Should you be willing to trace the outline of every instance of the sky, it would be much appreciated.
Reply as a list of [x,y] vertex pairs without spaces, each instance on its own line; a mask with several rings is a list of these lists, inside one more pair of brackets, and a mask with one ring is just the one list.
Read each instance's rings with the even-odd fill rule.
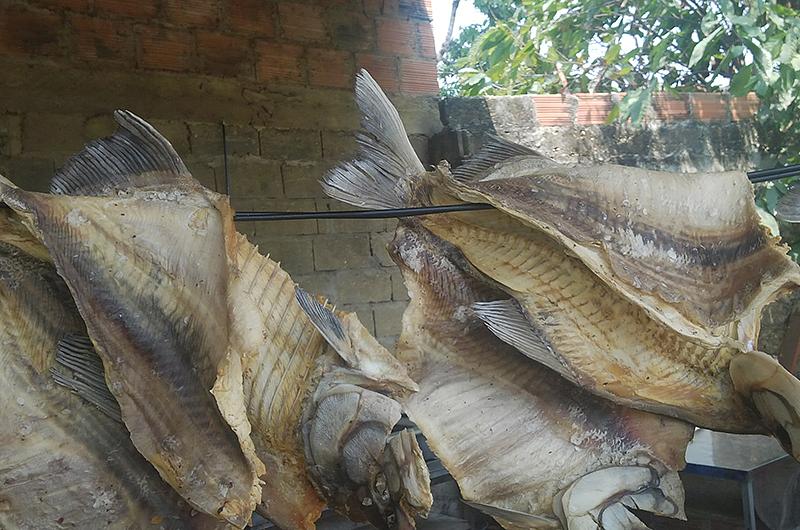
[[[441,44],[446,36],[452,4],[451,0],[432,0],[433,14],[433,23],[434,37],[437,51],[441,48]],[[485,18],[483,14],[475,8],[471,0],[460,0],[453,36],[458,36],[460,28],[474,23],[481,22]]]

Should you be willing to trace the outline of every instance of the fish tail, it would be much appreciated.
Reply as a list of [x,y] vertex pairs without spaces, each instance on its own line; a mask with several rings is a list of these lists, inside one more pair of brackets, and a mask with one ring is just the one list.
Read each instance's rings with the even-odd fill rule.
[[379,209],[401,208],[408,203],[408,180],[425,172],[425,168],[412,147],[403,124],[396,109],[379,86],[366,70],[362,69],[357,75],[355,88],[357,105],[361,114],[361,130],[356,137],[361,151],[357,159],[341,164],[329,171],[321,182],[324,191],[330,197],[355,206]]

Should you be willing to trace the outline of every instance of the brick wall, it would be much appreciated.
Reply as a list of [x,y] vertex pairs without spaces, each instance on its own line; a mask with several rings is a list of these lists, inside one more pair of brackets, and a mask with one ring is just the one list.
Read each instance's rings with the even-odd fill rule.
[[[499,134],[538,147],[560,160],[604,161],[678,169],[747,168],[755,151],[753,131],[738,121],[754,112],[754,100],[701,95],[657,99],[655,112],[644,129],[602,124],[615,96],[605,94],[448,100],[438,103],[429,0],[37,0],[0,2],[0,171],[26,189],[44,189],[55,168],[90,139],[113,132],[112,109],[128,108],[150,121],[170,139],[196,177],[207,186],[224,192],[222,127],[225,123],[232,203],[239,210],[326,210],[343,207],[323,198],[317,181],[329,167],[352,156],[358,119],[353,103],[351,86],[357,67],[366,67],[392,97],[424,162],[448,158],[454,163],[477,149],[486,133]],[[285,267],[307,289],[330,296],[340,307],[357,311],[366,325],[387,345],[395,341],[407,295],[400,276],[384,249],[394,230],[395,221],[310,220],[289,222],[240,223],[239,229]]]
[[[353,154],[358,117],[352,100],[352,83],[358,67],[366,67],[398,104],[421,155],[426,157],[427,139],[441,128],[435,95],[438,91],[429,2],[419,0],[49,0],[0,1],[0,161],[0,172],[27,189],[44,189],[55,168],[90,139],[109,134],[114,128],[110,111],[127,107],[154,124],[174,145],[196,177],[207,186],[224,192],[222,126],[225,122],[232,202],[238,210],[326,210],[337,207],[322,196],[317,182],[327,168]],[[357,311],[366,325],[388,344],[399,331],[400,315],[407,296],[398,273],[383,249],[394,222],[310,221],[241,224],[239,228],[307,288],[331,296],[340,307]]]

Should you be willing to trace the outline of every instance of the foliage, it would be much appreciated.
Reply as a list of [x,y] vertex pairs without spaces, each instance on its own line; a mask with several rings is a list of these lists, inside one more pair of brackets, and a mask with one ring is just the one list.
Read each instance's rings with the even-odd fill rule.
[[[761,103],[757,121],[767,167],[800,162],[800,12],[793,1],[755,0],[736,2],[722,0],[475,0],[475,6],[487,15],[486,23],[465,28],[443,54],[442,78],[444,94],[477,95],[570,92],[626,92],[610,119],[640,121],[647,113],[655,91],[727,91],[737,97],[754,91]],[[785,192],[785,183],[759,187],[758,204],[771,213],[778,196]]]

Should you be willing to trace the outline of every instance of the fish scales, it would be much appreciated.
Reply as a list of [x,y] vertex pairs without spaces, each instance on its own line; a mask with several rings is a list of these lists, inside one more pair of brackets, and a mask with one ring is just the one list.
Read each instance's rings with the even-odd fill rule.
[[[524,305],[534,325],[540,328],[555,351],[589,386],[625,399],[652,399],[652,410],[687,420],[712,429],[742,432],[764,432],[755,415],[744,405],[725,372],[732,357],[738,352],[731,348],[709,348],[693,342],[651,318],[641,309],[601,282],[578,260],[565,255],[556,242],[544,235],[514,233],[514,227],[503,232],[467,222],[431,219],[423,221],[426,227],[457,246],[474,266],[505,286]],[[536,263],[528,270],[521,258],[509,260],[503,257],[507,249],[536,257]],[[524,265],[514,266],[515,261]]]
[[123,426],[51,379],[49,370],[54,366],[58,338],[74,333],[85,333],[85,329],[67,289],[51,265],[27,255],[4,243],[0,243],[0,315],[5,324],[0,331],[0,384],[4,390],[0,399],[0,423],[7,427],[0,432],[0,514],[0,526],[5,528],[42,529],[64,525],[85,528],[129,528],[131,524],[143,527],[161,521],[173,528],[224,528],[206,516],[192,516],[190,508],[159,477],[155,470],[138,454]]

